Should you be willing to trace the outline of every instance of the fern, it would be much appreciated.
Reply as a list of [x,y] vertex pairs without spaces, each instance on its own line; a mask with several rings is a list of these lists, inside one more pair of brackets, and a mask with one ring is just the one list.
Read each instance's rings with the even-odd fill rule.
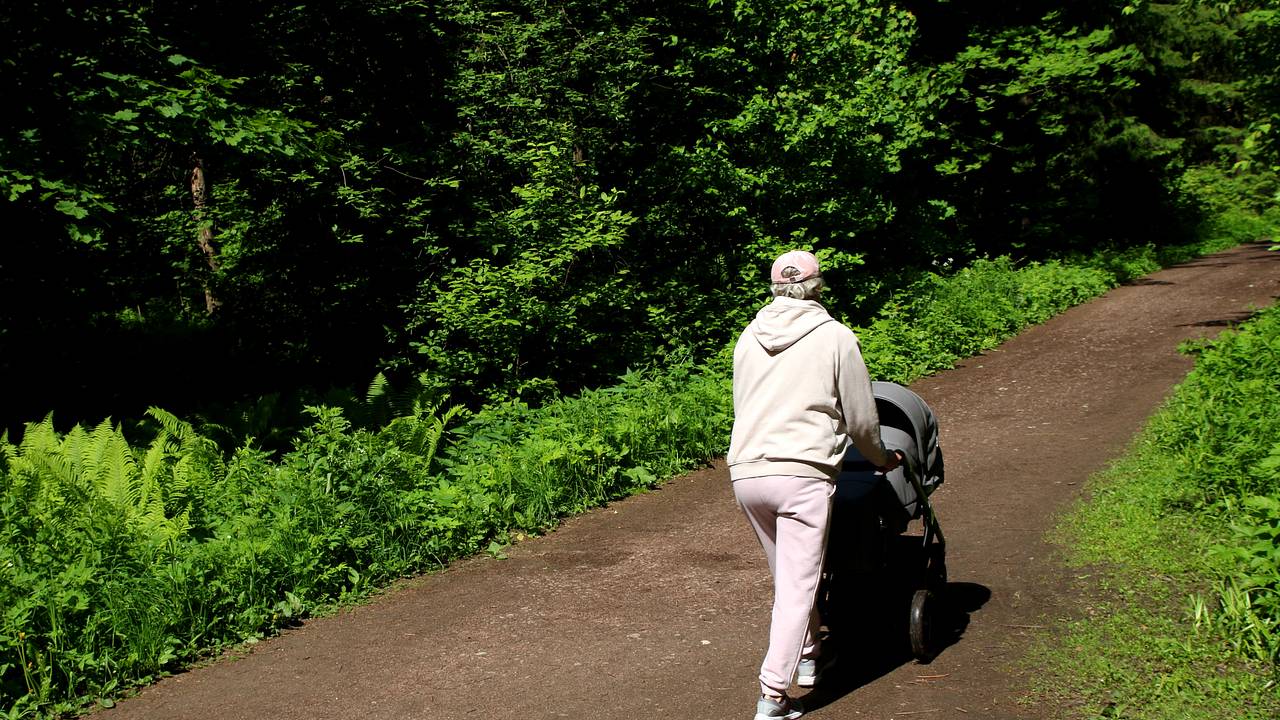
[[390,385],[389,381],[382,372],[378,372],[374,377],[366,393],[365,400],[366,404],[370,406],[376,405],[383,401],[387,397]]
[[146,415],[157,421],[161,427],[161,433],[157,439],[172,439],[177,441],[179,447],[186,446],[196,434],[190,424],[181,420],[176,416],[160,408],[152,406],[146,411]]
[[[160,499],[163,505],[162,479],[168,474],[170,454],[165,442],[166,438],[161,437],[153,441],[142,459],[139,483],[142,503],[147,504],[154,498]],[[176,489],[171,487],[168,492],[172,493]]]
[[415,400],[411,413],[393,419],[383,430],[380,435],[404,451],[421,457],[427,469],[431,466],[449,423],[464,410],[460,405],[451,406],[442,414],[436,415],[442,403],[424,405]]
[[136,460],[130,447],[119,431],[103,424],[95,430],[92,436],[93,447],[89,456],[96,460],[96,465],[87,465],[80,470],[89,476],[101,495],[129,518],[142,503],[142,492]]
[[384,374],[380,372],[374,376],[365,394],[364,402],[357,408],[353,408],[352,418],[360,425],[367,427],[379,427],[387,425],[400,418],[419,415],[427,408],[436,409],[445,402],[432,387],[427,373],[420,374],[403,386],[396,389]]
[[10,466],[15,482],[35,487],[34,502],[41,507],[62,508],[68,504],[68,491],[71,491],[71,500],[78,502],[89,496],[88,490],[77,482],[75,461],[65,453],[63,445],[53,427],[52,414],[39,423],[27,424],[21,445],[6,451],[10,456]]
[[175,468],[188,455],[199,452],[201,446],[192,439],[198,437],[191,426],[170,413],[152,406],[146,414],[160,424],[160,430],[148,449],[143,461],[142,478],[145,498],[154,493],[164,506],[177,507],[186,505],[189,497],[189,474],[175,472]]
[[27,427],[20,447],[4,444],[8,482],[35,487],[35,503],[44,510],[43,516],[52,524],[63,514],[78,512],[75,508],[89,501],[106,502],[138,541],[155,546],[170,546],[190,530],[191,482],[208,480],[218,460],[216,445],[197,434],[189,424],[162,410],[154,409],[149,413],[160,425],[160,432],[145,451],[135,452],[119,428],[106,419],[88,432],[78,424],[61,437],[53,427],[52,417]]

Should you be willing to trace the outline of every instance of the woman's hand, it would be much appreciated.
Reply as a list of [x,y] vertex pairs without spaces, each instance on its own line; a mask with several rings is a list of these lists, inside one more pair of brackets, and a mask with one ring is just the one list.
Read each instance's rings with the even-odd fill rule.
[[886,465],[879,468],[879,471],[886,474],[897,468],[905,459],[904,454],[898,450],[892,450],[890,460]]

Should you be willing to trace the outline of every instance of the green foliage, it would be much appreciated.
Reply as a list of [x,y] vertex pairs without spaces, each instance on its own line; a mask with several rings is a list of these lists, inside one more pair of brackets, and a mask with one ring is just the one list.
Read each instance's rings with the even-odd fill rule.
[[441,457],[449,478],[460,487],[484,487],[501,502],[494,509],[497,527],[539,531],[549,528],[561,517],[648,487],[723,452],[733,413],[725,375],[680,364],[659,372],[629,372],[619,385],[547,404],[535,413],[519,402],[488,408],[477,415],[462,429],[463,437]]
[[1186,196],[1194,199],[1205,209],[1196,231],[1199,237],[1219,243],[1222,247],[1274,236],[1280,226],[1280,205],[1276,201],[1280,196],[1280,177],[1273,173],[1262,174],[1228,170],[1213,165],[1189,169],[1182,177],[1181,184]]
[[948,278],[930,273],[894,295],[881,309],[869,325],[858,332],[871,376],[904,383],[951,365],[957,360],[992,348],[1029,325],[1038,324],[1067,308],[1100,294],[1114,285],[1115,277],[1095,268],[1066,265],[1055,261],[1015,269],[1008,257],[990,261],[979,261]]
[[[628,367],[678,356],[711,357],[730,340],[762,295],[762,270],[779,251],[798,246],[816,250],[832,283],[831,303],[857,324],[868,324],[893,289],[930,271],[1006,254],[1025,264],[1109,248],[1165,247],[1203,236],[1244,239],[1268,232],[1276,223],[1275,9],[1265,2],[1016,4],[779,0],[624,2],[461,0],[433,3],[341,1],[319,14],[289,4],[106,3],[83,9],[20,1],[0,10],[8,38],[0,94],[16,99],[0,127],[0,220],[25,232],[0,267],[0,329],[11,352],[0,359],[10,427],[55,408],[64,420],[135,415],[157,404],[193,417],[214,405],[359,385],[376,367],[400,378],[428,372],[433,392],[470,407],[516,398],[535,404],[609,382]],[[191,180],[198,165],[209,193],[199,208]],[[78,347],[85,341],[101,349],[90,364]],[[164,353],[161,369],[138,361]]]
[[1275,682],[1280,640],[1280,471],[1280,447],[1276,446],[1278,346],[1280,338],[1280,307],[1262,311],[1242,327],[1190,347],[1196,354],[1196,367],[1138,438],[1129,454],[1090,483],[1091,499],[1072,510],[1057,533],[1091,598],[1083,616],[1054,629],[1032,661],[1046,664],[1055,681],[1041,684],[1040,693],[1056,706],[1078,706],[1081,717],[1102,715],[1138,718],[1219,717],[1268,718],[1280,711]]
[[[1265,42],[1245,40],[1260,21],[1249,20],[1256,4],[1098,2],[1056,7],[1026,3],[1013,8],[938,3],[920,8],[921,52],[936,62],[940,98],[947,110],[937,114],[950,131],[939,135],[929,153],[935,169],[953,184],[939,186],[940,198],[955,209],[960,234],[974,237],[987,252],[1033,255],[1110,246],[1180,244],[1201,234],[1196,227],[1222,210],[1189,176],[1201,171],[1275,177],[1269,169],[1258,174],[1262,131],[1246,129],[1269,100],[1248,90],[1255,77],[1275,77],[1275,62],[1264,50]],[[1224,196],[1233,179],[1218,175]]]
[[492,214],[487,240],[515,249],[504,264],[481,257],[422,288],[427,299],[420,307],[434,322],[425,340],[417,345],[435,372],[465,386],[476,387],[492,383],[496,396],[540,382],[555,384],[547,377],[561,354],[588,354],[616,330],[606,315],[615,295],[623,290],[625,275],[608,272],[609,252],[623,244],[634,218],[616,208],[617,193],[601,192],[598,187],[577,184],[566,151],[552,144],[529,150],[536,157],[533,182],[512,189],[516,199],[512,209]]
[[1178,462],[1178,486],[1186,488],[1191,500],[1207,512],[1220,513],[1231,519],[1234,537],[1217,548],[1229,563],[1223,574],[1220,609],[1212,617],[1234,632],[1243,651],[1252,656],[1280,663],[1280,555],[1276,541],[1280,528],[1280,448],[1273,439],[1280,435],[1280,412],[1275,401],[1280,392],[1280,314],[1274,309],[1263,312],[1242,331],[1223,334],[1213,344],[1196,346],[1197,366],[1152,429],[1154,436]]
[[[313,421],[279,460],[249,444],[224,461],[217,447],[168,413],[152,410],[154,440],[138,449],[108,423],[58,434],[49,420],[28,426],[20,445],[4,444],[0,479],[0,601],[5,609],[0,630],[0,706],[52,713],[74,709],[87,699],[112,695],[218,648],[260,635],[337,602],[358,598],[396,577],[431,569],[522,532],[543,532],[563,516],[653,485],[721,452],[730,416],[724,378],[683,364],[662,372],[629,373],[619,386],[548,404],[537,413],[518,403],[485,410],[460,428],[449,427],[461,410],[415,399],[407,410],[376,431],[357,429],[338,408],[309,407]],[[448,433],[460,436],[440,453]]]
[[[65,702],[92,687],[95,692],[112,692],[115,677],[145,677],[176,657],[178,643],[154,617],[171,611],[153,576],[180,556],[179,546],[211,512],[205,501],[221,469],[220,455],[213,445],[194,434],[190,426],[159,410],[151,415],[160,425],[147,449],[134,451],[118,429],[105,421],[90,432],[78,427],[61,437],[53,429],[51,419],[29,426],[20,445],[4,444],[3,493],[0,505],[4,542],[0,544],[0,594],[5,608],[0,645],[0,681],[6,705],[28,695],[40,704]],[[133,593],[132,578],[135,574],[145,580]]]
[[1197,365],[1151,429],[1161,443],[1179,458],[1184,469],[1181,479],[1202,493],[1202,502],[1211,505],[1257,495],[1280,492],[1280,482],[1267,458],[1272,449],[1269,439],[1280,436],[1280,415],[1274,402],[1280,387],[1280,316],[1268,310],[1251,323],[1247,331],[1225,333],[1212,343],[1188,346],[1197,355]]
[[[1239,511],[1240,519],[1232,525],[1233,537],[1225,544],[1217,546],[1216,550],[1229,559],[1231,570],[1219,589],[1220,608],[1216,614],[1207,611],[1204,619],[1216,621],[1233,640],[1234,649],[1246,656],[1280,662],[1280,502],[1275,495],[1255,495],[1245,498]],[[1262,464],[1271,475],[1273,487],[1280,488],[1280,444]]]

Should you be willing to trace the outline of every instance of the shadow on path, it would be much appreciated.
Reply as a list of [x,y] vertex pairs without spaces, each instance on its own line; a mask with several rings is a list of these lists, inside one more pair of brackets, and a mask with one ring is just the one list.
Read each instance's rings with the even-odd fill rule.
[[971,617],[990,600],[992,593],[985,585],[967,582],[948,582],[933,618],[933,657],[919,661],[913,656],[909,633],[909,617],[912,591],[908,588],[892,587],[896,582],[891,578],[878,578],[892,584],[887,588],[868,576],[865,590],[859,597],[841,605],[827,607],[829,633],[824,641],[826,650],[838,653],[838,662],[824,675],[822,684],[803,697],[802,702],[808,712],[833,703],[905,665],[916,662],[923,668],[960,641],[969,625]]
[[1248,311],[1242,311],[1240,312],[1232,313],[1224,317],[1178,324],[1178,327],[1231,328],[1236,327],[1240,325],[1253,317],[1255,313]]

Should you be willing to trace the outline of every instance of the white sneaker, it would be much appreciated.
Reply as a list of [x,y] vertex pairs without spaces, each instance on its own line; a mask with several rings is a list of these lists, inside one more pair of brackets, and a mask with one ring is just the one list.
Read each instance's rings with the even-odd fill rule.
[[781,699],[775,699],[763,696],[759,699],[754,720],[794,720],[803,714],[803,709],[798,702],[784,695]]
[[816,686],[821,680],[824,674],[834,666],[836,661],[836,656],[832,655],[818,659],[812,658],[800,660],[797,671],[796,684],[801,687],[810,688]]

